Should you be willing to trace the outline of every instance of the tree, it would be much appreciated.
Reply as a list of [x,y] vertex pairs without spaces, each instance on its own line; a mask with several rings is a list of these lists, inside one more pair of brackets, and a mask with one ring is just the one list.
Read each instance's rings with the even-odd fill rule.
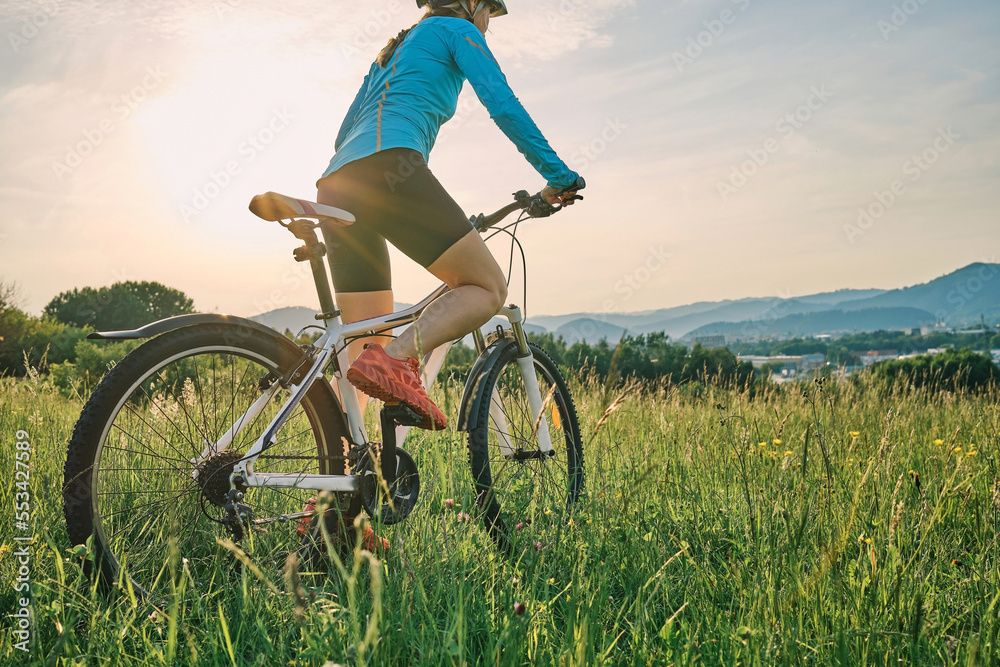
[[193,312],[193,301],[182,292],[155,282],[127,281],[96,289],[89,287],[64,292],[58,295],[47,304],[43,312],[57,321],[77,327],[90,327],[100,330],[114,330],[135,328],[159,319]]
[[959,351],[951,349],[939,354],[920,356],[906,359],[885,361],[873,365],[870,371],[873,376],[886,380],[891,384],[900,383],[917,387],[928,387],[938,390],[954,391],[963,390],[977,392],[1000,386],[1000,368],[989,358],[967,348]]

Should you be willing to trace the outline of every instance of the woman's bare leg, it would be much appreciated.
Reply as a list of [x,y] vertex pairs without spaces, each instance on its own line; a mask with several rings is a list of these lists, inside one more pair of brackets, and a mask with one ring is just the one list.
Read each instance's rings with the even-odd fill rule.
[[478,232],[472,231],[457,242],[427,269],[453,289],[430,304],[417,321],[398,337],[385,346],[385,352],[396,359],[416,358],[443,344],[460,338],[486,323],[503,307],[507,294],[506,282],[503,273]]
[[[338,307],[342,312],[342,320],[346,324],[391,314],[394,308],[393,293],[390,289],[385,291],[338,293],[336,297]],[[366,343],[378,343],[384,347],[392,341],[390,330],[387,335],[364,338],[353,341],[348,345],[348,354],[349,362],[353,363],[361,353]],[[358,390],[358,399],[363,411],[367,401],[367,396]]]

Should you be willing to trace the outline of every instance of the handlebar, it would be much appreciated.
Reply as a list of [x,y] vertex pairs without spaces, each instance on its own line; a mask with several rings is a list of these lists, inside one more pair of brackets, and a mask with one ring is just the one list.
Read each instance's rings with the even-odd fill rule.
[[560,191],[559,195],[568,195],[561,205],[552,205],[545,200],[540,192],[532,196],[524,189],[513,194],[515,202],[489,215],[480,214],[471,217],[470,221],[478,231],[483,232],[496,225],[516,210],[520,210],[532,218],[541,218],[548,217],[560,211],[569,202],[584,199],[577,192],[585,188],[586,183],[583,177],[578,177],[577,181],[572,185]]

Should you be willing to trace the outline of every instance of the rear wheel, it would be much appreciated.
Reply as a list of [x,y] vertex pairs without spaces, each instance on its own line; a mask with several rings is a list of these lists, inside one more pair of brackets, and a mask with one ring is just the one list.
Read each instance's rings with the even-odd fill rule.
[[[73,433],[64,473],[64,508],[70,540],[79,545],[92,536],[96,573],[108,584],[127,579],[140,594],[159,594],[170,588],[169,566],[183,563],[196,579],[214,577],[218,566],[232,563],[232,556],[215,538],[235,536],[225,523],[233,515],[225,510],[232,469],[262,434],[291,393],[284,385],[308,369],[308,360],[296,344],[277,334],[270,336],[226,323],[187,327],[161,335],[137,348],[107,374],[85,406]],[[344,474],[346,433],[342,412],[331,390],[317,381],[277,434],[273,446],[264,451],[253,466],[257,473]],[[309,498],[317,492],[297,489],[249,488],[241,502],[251,510],[240,547],[257,563],[280,566],[288,552],[297,548],[305,531],[298,526]],[[276,392],[258,416],[240,423],[250,406],[268,389]],[[241,430],[224,451],[211,451],[234,423]]]
[[[584,480],[582,441],[575,408],[566,381],[552,360],[539,346],[529,343],[538,389],[543,402],[541,418],[529,408],[526,378],[519,363],[517,344],[512,340],[507,343],[498,361],[485,377],[487,396],[492,398],[480,403],[477,426],[469,432],[470,463],[480,511],[486,528],[503,551],[510,551],[515,539],[540,540],[551,539],[566,521],[582,491]],[[549,452],[540,451],[538,437],[543,422],[547,427],[553,449]]]

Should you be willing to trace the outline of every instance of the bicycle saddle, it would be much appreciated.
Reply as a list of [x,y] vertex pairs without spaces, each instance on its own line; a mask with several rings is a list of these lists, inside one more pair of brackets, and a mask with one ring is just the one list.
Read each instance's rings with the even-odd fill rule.
[[268,192],[263,194],[254,196],[249,206],[250,211],[262,219],[274,222],[296,218],[310,218],[315,219],[322,223],[328,222],[340,226],[348,226],[356,221],[355,216],[347,211],[330,206],[291,197],[272,192]]

